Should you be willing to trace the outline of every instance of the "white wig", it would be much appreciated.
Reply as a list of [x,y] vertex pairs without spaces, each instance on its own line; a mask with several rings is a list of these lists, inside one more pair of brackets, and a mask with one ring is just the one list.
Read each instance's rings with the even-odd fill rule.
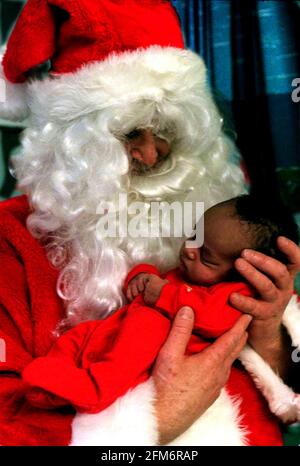
[[[20,188],[28,195],[34,210],[28,219],[28,228],[47,248],[49,260],[61,270],[57,286],[59,295],[66,301],[68,323],[74,324],[87,319],[103,318],[125,303],[122,284],[130,267],[141,262],[151,262],[164,271],[176,265],[179,241],[171,238],[135,238],[127,237],[105,238],[98,229],[100,212],[108,202],[117,209],[117,198],[120,193],[127,193],[129,201],[204,201],[206,208],[244,192],[243,176],[239,166],[234,146],[222,132],[222,121],[206,84],[205,66],[200,58],[190,51],[154,46],[108,58],[105,62],[89,64],[75,73],[52,77],[42,81],[33,81],[29,86],[30,127],[23,132],[21,152],[13,161]],[[123,144],[125,135],[136,128],[152,128],[154,132],[171,143],[172,151],[168,159],[157,169],[139,176],[131,174],[131,164]],[[149,211],[145,211],[144,217],[149,218]]]

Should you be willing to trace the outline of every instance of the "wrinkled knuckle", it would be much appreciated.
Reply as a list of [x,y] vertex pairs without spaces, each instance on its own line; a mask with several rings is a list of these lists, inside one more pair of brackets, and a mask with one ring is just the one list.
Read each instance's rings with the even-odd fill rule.
[[219,351],[214,350],[216,351],[212,351],[209,353],[210,363],[212,367],[219,366],[221,364],[222,358],[219,352]]
[[279,264],[278,269],[277,275],[278,279],[283,280],[285,280],[288,276],[288,272],[287,268],[283,264]]
[[271,292],[270,290],[269,297],[270,297],[269,300],[270,303],[277,303],[279,305],[281,301],[283,301],[280,293],[275,287]]
[[169,370],[170,368],[174,368],[176,364],[176,360],[175,355],[168,350],[163,348],[162,348],[159,354],[158,359],[158,363],[166,368],[166,370]]
[[252,314],[255,313],[257,306],[256,302],[251,300],[245,300],[245,302],[243,308],[246,312],[248,312]]
[[244,298],[239,304],[239,310],[243,312],[248,313],[252,315],[255,311],[256,309],[256,305],[257,305],[255,301],[246,297],[244,297]]
[[274,293],[276,290],[273,283],[269,281],[268,281],[264,284],[263,288],[264,292],[270,294],[274,294]]
[[273,290],[271,291],[273,291],[273,295],[274,299],[279,300],[277,301],[282,301],[284,299],[283,294],[278,288],[274,286]]
[[185,334],[190,333],[190,331],[189,327],[187,327],[185,323],[179,323],[177,322],[174,327],[174,330],[177,334],[182,335],[187,335]]

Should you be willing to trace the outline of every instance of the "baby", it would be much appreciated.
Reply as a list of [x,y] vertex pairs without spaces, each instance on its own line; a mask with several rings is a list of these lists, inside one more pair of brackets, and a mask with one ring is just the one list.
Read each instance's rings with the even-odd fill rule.
[[[33,405],[43,408],[51,408],[71,404],[80,412],[95,413],[104,409],[125,393],[148,378],[154,361],[170,330],[170,320],[182,306],[187,305],[193,308],[195,315],[194,331],[187,348],[187,355],[199,352],[231,327],[241,314],[229,304],[229,297],[233,291],[253,296],[253,291],[234,270],[234,263],[244,248],[251,248],[284,261],[276,247],[277,236],[283,235],[297,242],[298,238],[297,228],[289,214],[276,206],[258,204],[252,196],[244,195],[219,204],[209,209],[204,216],[205,231],[203,247],[187,248],[184,243],[180,252],[180,266],[161,276],[157,268],[149,264],[139,264],[130,271],[125,281],[124,292],[131,303],[125,306],[103,321],[91,321],[80,324],[60,337],[46,357],[38,358],[28,365],[23,372],[23,377],[29,386],[27,397]],[[240,360],[253,377],[255,382],[269,402],[270,409],[284,421],[292,422],[300,419],[300,403],[296,395],[282,382],[250,347],[245,347],[240,356]]]

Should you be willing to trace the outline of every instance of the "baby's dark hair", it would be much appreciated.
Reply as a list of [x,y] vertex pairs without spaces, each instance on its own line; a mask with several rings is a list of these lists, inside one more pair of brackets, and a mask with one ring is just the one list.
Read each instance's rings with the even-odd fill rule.
[[253,243],[252,248],[277,259],[284,263],[287,263],[287,257],[277,248],[277,237],[284,236],[298,244],[299,242],[299,231],[291,213],[280,201],[269,200],[258,198],[250,193],[249,195],[242,195],[232,199],[229,202],[234,204],[236,212],[241,221],[248,224],[250,236]]

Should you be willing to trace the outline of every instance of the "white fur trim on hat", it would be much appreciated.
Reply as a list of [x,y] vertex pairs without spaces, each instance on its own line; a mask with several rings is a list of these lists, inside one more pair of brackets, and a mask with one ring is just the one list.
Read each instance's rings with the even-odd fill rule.
[[125,107],[129,103],[143,100],[149,100],[158,104],[169,99],[174,100],[178,103],[188,102],[192,99],[203,98],[203,92],[206,87],[206,68],[202,59],[192,51],[168,47],[152,46],[145,49],[139,49],[118,54],[113,54],[103,61],[90,63],[75,72],[52,76],[42,80],[34,80],[29,85],[32,113],[39,119],[55,122],[67,122],[96,111],[100,111],[112,106]]
[[2,100],[0,94],[0,117],[15,120],[23,120],[28,116],[28,104],[36,122],[48,120],[54,122],[71,121],[78,117],[116,105],[121,106],[143,99],[159,103],[175,97],[178,102],[184,101],[188,102],[193,98],[202,97],[206,79],[206,68],[202,59],[197,55],[189,50],[170,47],[163,47],[155,45],[145,49],[141,48],[133,51],[129,51],[119,54],[112,54],[103,61],[89,63],[73,73],[53,74],[43,79],[34,79],[27,83],[21,84],[13,84],[7,81],[1,66],[0,75],[2,82]]

